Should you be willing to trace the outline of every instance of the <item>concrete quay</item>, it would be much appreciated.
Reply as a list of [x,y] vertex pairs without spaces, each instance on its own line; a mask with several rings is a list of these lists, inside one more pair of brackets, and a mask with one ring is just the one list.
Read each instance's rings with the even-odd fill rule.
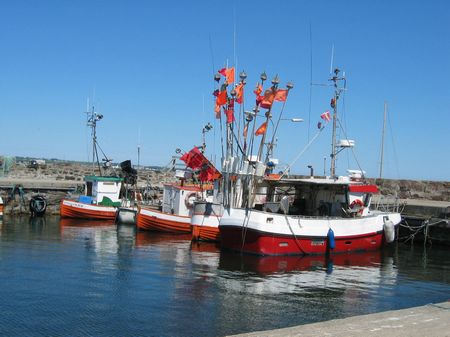
[[267,331],[262,331],[233,335],[236,337],[285,337],[322,336],[345,337],[359,336],[388,337],[424,337],[422,336],[433,337],[450,336],[450,301],[436,304],[430,304],[423,306],[377,313],[327,321],[280,329]]

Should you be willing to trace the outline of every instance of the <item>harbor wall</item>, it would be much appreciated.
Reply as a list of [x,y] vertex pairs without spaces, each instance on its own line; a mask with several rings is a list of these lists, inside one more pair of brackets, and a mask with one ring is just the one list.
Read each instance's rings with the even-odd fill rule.
[[[32,165],[28,162],[17,162],[10,168],[8,173],[0,177],[0,194],[5,202],[5,214],[12,213],[27,213],[29,200],[34,195],[38,193],[44,194],[48,201],[48,212],[57,214],[59,210],[59,202],[65,195],[80,192],[84,184],[83,180],[84,176],[94,174],[99,171],[90,164],[85,163],[60,161],[48,162],[44,165]],[[388,179],[369,179],[370,182],[379,185],[381,195],[396,196],[402,199],[428,200],[435,201],[450,202],[450,182],[442,181],[396,180]],[[162,189],[163,184],[175,182],[174,171],[169,171],[141,168],[138,172],[138,186],[143,188],[149,186],[156,189]],[[14,186],[20,186],[23,192],[23,196],[16,190],[14,195],[10,195]],[[120,168],[110,169],[120,172]],[[419,208],[424,209],[425,203]],[[409,207],[418,207],[410,205]]]

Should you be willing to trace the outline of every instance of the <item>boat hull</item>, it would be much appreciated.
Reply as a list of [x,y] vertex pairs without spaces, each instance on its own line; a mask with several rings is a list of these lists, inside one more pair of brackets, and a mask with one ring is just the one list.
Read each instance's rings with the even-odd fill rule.
[[148,208],[141,207],[138,210],[136,218],[136,223],[138,228],[145,230],[173,233],[191,233],[191,216],[182,216],[171,214],[165,213],[155,210]]
[[196,203],[195,202],[193,213],[191,220],[192,230],[192,240],[197,241],[209,241],[216,242],[220,241],[220,236],[219,227],[220,219],[223,213],[223,208],[222,204],[212,203],[201,201]]
[[[292,217],[271,213],[252,211],[247,213],[243,210],[238,210],[224,215],[219,226],[222,248],[240,252],[261,255],[301,255],[356,252],[361,251],[368,251],[380,249],[384,241],[383,218],[387,216],[397,224],[401,219],[399,214],[384,214],[376,215],[365,218],[354,218],[350,219],[338,218],[308,218]],[[328,236],[329,229],[333,229],[333,238]]]
[[116,219],[117,223],[124,224],[135,225],[136,223],[136,216],[137,210],[132,208],[122,207],[120,207],[117,211],[117,217]]
[[95,220],[110,220],[114,221],[116,217],[117,208],[110,206],[102,206],[90,204],[69,200],[62,199],[60,205],[60,216],[70,218],[88,219]]

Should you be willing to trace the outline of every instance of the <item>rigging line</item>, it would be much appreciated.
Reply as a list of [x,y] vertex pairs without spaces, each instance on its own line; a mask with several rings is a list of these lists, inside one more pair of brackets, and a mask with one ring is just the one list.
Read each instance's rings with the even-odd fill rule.
[[390,118],[390,114],[387,114],[390,134],[393,148],[395,164],[397,173],[397,178],[400,178],[400,173],[399,171],[398,158],[395,143],[394,137],[393,135],[392,126]]
[[287,174],[286,173],[290,170],[292,166],[301,156],[317,138],[320,134],[325,128],[325,126],[322,126],[315,135],[304,148],[297,156],[294,160],[283,172],[279,179],[280,179]]
[[[344,126],[347,128],[346,111],[345,99],[346,95],[345,96],[346,91],[343,91],[342,98],[342,112],[341,114]],[[350,157],[347,151],[347,167],[350,168]],[[339,136],[337,137],[341,137],[341,128],[339,131]]]
[[310,36],[310,82],[309,101],[308,121],[308,128],[307,139],[309,142],[310,136],[311,120],[312,100],[312,96],[313,76],[313,59],[312,40],[312,26],[310,22],[310,32],[309,30]]
[[[353,147],[350,147],[351,150],[358,167],[361,172],[363,178],[365,179],[365,176],[362,168],[359,162]],[[339,118],[337,120],[344,136],[347,141],[349,140],[346,134],[345,130],[342,125]]]

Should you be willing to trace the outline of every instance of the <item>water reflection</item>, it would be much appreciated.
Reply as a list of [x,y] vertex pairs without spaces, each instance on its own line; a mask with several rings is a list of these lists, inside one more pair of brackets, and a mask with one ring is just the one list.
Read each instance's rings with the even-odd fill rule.
[[425,250],[399,246],[394,250],[334,255],[329,258],[322,256],[295,256],[263,257],[237,254],[220,250],[218,245],[210,243],[191,243],[191,235],[176,235],[136,230],[133,226],[115,225],[110,222],[63,219],[49,217],[37,219],[5,217],[0,233],[0,297],[5,310],[0,318],[0,331],[9,336],[20,326],[23,335],[30,335],[33,326],[41,326],[41,335],[64,335],[83,336],[93,331],[98,335],[127,335],[214,336],[281,327],[372,312],[399,308],[446,300],[450,287],[448,253],[445,249]]

